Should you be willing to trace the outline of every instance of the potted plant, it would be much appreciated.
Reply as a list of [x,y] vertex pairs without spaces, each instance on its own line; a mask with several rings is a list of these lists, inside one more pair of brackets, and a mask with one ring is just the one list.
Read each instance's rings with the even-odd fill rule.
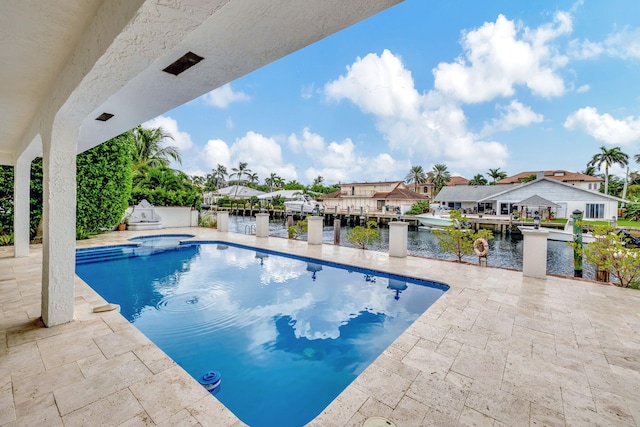
[[126,212],[125,213],[117,227],[117,230],[120,231],[124,231],[127,227],[131,214]]

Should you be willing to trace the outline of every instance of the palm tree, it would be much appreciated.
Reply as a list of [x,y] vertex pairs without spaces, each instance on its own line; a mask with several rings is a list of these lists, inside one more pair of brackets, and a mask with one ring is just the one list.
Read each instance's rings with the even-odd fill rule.
[[420,184],[424,184],[427,180],[427,176],[422,166],[412,166],[409,172],[405,178],[405,182],[409,184],[411,183]]
[[[476,185],[476,186],[480,185],[482,186],[487,185],[487,181],[485,177],[482,174],[478,173],[470,180],[468,184],[471,185]],[[495,179],[494,182],[495,184]]]
[[257,173],[252,173],[250,172],[246,174],[247,178],[248,179],[250,184],[255,184],[259,183],[259,178]]
[[604,146],[600,146],[600,153],[595,154],[592,159],[586,166],[594,166],[599,170],[604,163],[605,167],[605,184],[604,193],[608,195],[609,173],[609,166],[617,164],[623,166],[627,166],[629,156],[625,153],[621,151],[620,147],[615,147],[608,149]]
[[486,174],[493,179],[492,185],[493,184],[495,184],[497,180],[503,179],[507,177],[507,173],[503,171],[500,171],[500,167],[495,169],[489,169],[489,172]]
[[447,168],[446,164],[435,164],[430,173],[432,182],[434,186],[434,196],[438,194],[439,192],[451,179],[450,173]]
[[228,174],[227,168],[224,165],[218,164],[216,168],[212,172],[212,176],[217,188],[219,188],[224,185],[226,178]]
[[596,170],[595,166],[587,164],[586,169],[582,171],[579,173],[590,176],[595,176],[596,174]]
[[634,154],[634,159],[636,163],[640,163],[640,154],[636,154],[635,156]]
[[324,181],[324,178],[320,175],[314,179],[312,186],[321,186]]
[[133,163],[137,169],[144,165],[148,166],[152,168],[159,167],[167,167],[172,160],[181,164],[181,156],[177,147],[171,146],[162,147],[162,142],[166,139],[174,139],[171,135],[165,131],[160,127],[152,129],[146,129],[139,125],[132,131],[134,143]]
[[248,175],[252,172],[251,171],[248,167],[248,163],[246,162],[239,162],[239,164],[237,168],[232,168],[233,173],[229,175],[230,177],[235,176],[237,179],[235,191],[234,198],[237,196],[239,180],[240,181],[244,175]]

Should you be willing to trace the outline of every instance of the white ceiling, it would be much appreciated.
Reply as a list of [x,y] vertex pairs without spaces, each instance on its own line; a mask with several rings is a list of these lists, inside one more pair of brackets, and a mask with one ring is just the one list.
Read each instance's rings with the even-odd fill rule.
[[[403,0],[268,0],[61,0],[51,1],[29,0],[0,0],[0,163],[11,164],[30,141],[29,129],[42,111],[51,105],[64,104],[64,112],[82,124],[77,151],[83,151],[150,119],[397,3]],[[189,50],[206,59],[177,77],[161,71]],[[105,123],[94,119],[104,111],[115,116]],[[60,87],[70,83],[73,91],[60,92]]]

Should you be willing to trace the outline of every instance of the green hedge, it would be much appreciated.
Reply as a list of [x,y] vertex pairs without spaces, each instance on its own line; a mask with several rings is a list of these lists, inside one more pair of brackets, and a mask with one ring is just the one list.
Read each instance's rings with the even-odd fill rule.
[[131,135],[127,132],[121,135],[78,155],[77,160],[77,210],[76,225],[77,229],[86,233],[94,233],[111,229],[120,222],[127,207],[131,192],[132,180],[131,155],[133,147]]
[[130,204],[135,205],[144,199],[145,199],[155,206],[181,206],[192,207],[198,210],[201,209],[202,196],[200,191],[194,190],[167,190],[160,188],[153,189],[139,188],[134,188],[131,192]]

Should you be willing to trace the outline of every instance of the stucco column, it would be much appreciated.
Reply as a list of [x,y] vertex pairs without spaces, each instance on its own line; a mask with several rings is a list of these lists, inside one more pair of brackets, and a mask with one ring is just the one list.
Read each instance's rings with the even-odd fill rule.
[[322,236],[323,224],[323,217],[319,216],[308,216],[307,219],[308,226],[307,235],[307,243],[313,245],[321,245],[323,242]]
[[29,255],[30,229],[30,168],[32,159],[23,154],[17,161],[14,168],[14,220],[13,224],[14,228],[14,257],[25,257]]
[[257,213],[256,216],[256,237],[268,237],[269,233],[269,214],[265,213]]
[[408,222],[400,221],[389,222],[389,256],[394,257],[407,257],[408,226]]
[[217,231],[222,232],[228,232],[229,228],[229,212],[227,211],[219,211],[216,213],[217,223]]
[[530,277],[542,279],[546,279],[547,263],[547,245],[548,231],[546,231],[531,229],[521,230],[524,238],[523,245],[523,275],[526,277]]
[[72,126],[54,125],[51,137],[43,135],[43,257],[42,280],[42,300],[41,313],[44,324],[49,327],[73,321],[74,304],[76,200],[76,148],[79,129]]

